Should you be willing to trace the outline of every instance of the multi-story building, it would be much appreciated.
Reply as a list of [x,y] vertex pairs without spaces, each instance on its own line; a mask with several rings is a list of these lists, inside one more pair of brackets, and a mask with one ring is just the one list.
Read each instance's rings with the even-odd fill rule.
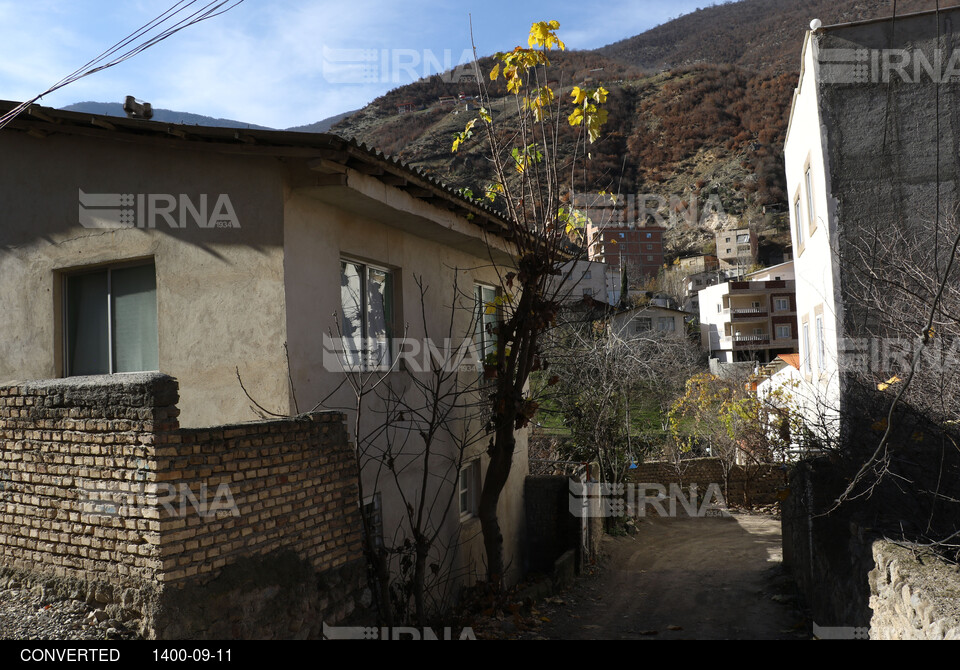
[[587,228],[588,247],[590,260],[603,262],[625,273],[629,287],[638,286],[645,280],[656,276],[664,265],[664,236],[666,228],[658,226],[616,226],[589,224]]
[[601,262],[585,260],[572,261],[563,267],[561,276],[563,283],[557,290],[558,298],[561,302],[567,303],[589,298],[610,305],[615,305],[619,302],[621,293],[620,289],[621,275],[620,270]]
[[756,361],[766,363],[781,353],[792,353],[796,351],[798,338],[795,285],[793,263],[789,262],[749,274],[741,281],[729,281],[700,291],[700,322],[703,347],[721,363]]
[[749,267],[755,263],[758,255],[758,239],[756,233],[749,228],[742,228],[722,230],[716,233],[716,255],[722,268],[741,267]]

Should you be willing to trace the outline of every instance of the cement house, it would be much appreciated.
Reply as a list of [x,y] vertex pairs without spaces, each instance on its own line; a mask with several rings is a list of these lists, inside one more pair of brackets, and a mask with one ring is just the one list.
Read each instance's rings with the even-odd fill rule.
[[[156,370],[180,380],[180,425],[190,428],[248,421],[258,418],[237,380],[237,370],[252,398],[270,412],[288,416],[317,406],[346,407],[352,403],[342,370],[325,365],[323,335],[336,331],[333,313],[342,315],[348,350],[358,361],[365,341],[384,348],[403,333],[412,341],[447,332],[452,305],[466,303],[453,328],[470,338],[474,296],[489,297],[499,283],[490,259],[507,266],[512,258],[504,222],[494,213],[455,195],[441,183],[375,151],[331,135],[196,127],[33,108],[0,132],[0,204],[0,382]],[[483,574],[479,522],[474,513],[481,472],[486,466],[482,442],[466,454],[467,473],[444,527],[444,538],[460,546],[464,573]],[[514,580],[522,569],[523,483],[527,469],[526,436],[522,435],[500,507],[506,557]],[[378,506],[386,534],[399,525],[400,500],[384,486]],[[427,288],[422,316],[416,274]],[[361,430],[375,430],[377,417],[369,413]],[[397,393],[411,392],[396,374]],[[413,470],[400,486],[415,483]]]
[[[862,268],[882,261],[879,251],[863,242],[881,238],[887,251],[911,242],[933,250],[937,202],[941,221],[955,220],[958,170],[957,97],[960,78],[957,25],[960,11],[954,8],[870,21],[823,27],[805,34],[799,82],[794,95],[785,147],[785,163],[795,264],[801,374],[809,391],[804,412],[823,440],[838,438],[841,416],[847,408],[850,379],[873,374],[885,379],[895,372],[879,361],[884,355],[874,349],[885,338],[903,336],[891,330],[892,322],[905,316],[887,302],[892,291],[867,296]],[[911,251],[905,246],[891,257],[896,261]],[[906,233],[900,240],[890,236],[898,231]],[[894,282],[909,281],[898,273]],[[918,324],[911,337],[923,330]]]

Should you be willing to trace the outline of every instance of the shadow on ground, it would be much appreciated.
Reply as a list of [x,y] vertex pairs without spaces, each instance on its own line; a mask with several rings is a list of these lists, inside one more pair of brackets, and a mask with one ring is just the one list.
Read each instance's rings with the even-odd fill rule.
[[729,517],[673,518],[648,517],[640,520],[636,534],[604,538],[602,569],[581,579],[562,596],[549,599],[540,608],[543,624],[532,637],[547,639],[810,639],[809,622],[796,605],[796,586],[782,566],[780,520],[767,515],[737,514]]

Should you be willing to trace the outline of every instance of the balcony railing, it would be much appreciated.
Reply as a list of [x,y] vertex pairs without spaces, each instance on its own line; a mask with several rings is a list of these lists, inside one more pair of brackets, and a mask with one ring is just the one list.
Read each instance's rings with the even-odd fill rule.
[[755,335],[757,334],[739,335],[734,334],[732,337],[734,343],[741,344],[768,344],[770,340],[769,334]]
[[733,318],[756,318],[765,317],[768,315],[768,311],[764,308],[731,308],[731,314]]

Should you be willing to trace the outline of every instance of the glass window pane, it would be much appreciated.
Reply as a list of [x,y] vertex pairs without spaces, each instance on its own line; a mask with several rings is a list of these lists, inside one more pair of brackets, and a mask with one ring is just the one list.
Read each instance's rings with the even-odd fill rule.
[[496,335],[494,331],[497,322],[498,316],[495,308],[490,314],[485,306],[496,302],[496,289],[491,287],[481,286],[481,292],[482,301],[484,306],[482,318],[483,328],[484,357],[496,353]]
[[373,367],[389,366],[391,362],[389,347],[390,339],[392,335],[392,278],[389,272],[374,268],[367,268],[367,288],[366,292],[367,304],[367,340],[369,355],[369,365]]
[[362,268],[357,264],[341,261],[341,321],[340,325],[342,342],[344,349],[344,365],[349,366],[359,365],[362,339]]
[[114,372],[150,371],[159,369],[158,358],[158,335],[155,266],[150,265],[119,269],[111,271],[111,289],[113,302]]
[[67,282],[67,337],[68,375],[109,374],[108,322],[107,271],[68,277]]

